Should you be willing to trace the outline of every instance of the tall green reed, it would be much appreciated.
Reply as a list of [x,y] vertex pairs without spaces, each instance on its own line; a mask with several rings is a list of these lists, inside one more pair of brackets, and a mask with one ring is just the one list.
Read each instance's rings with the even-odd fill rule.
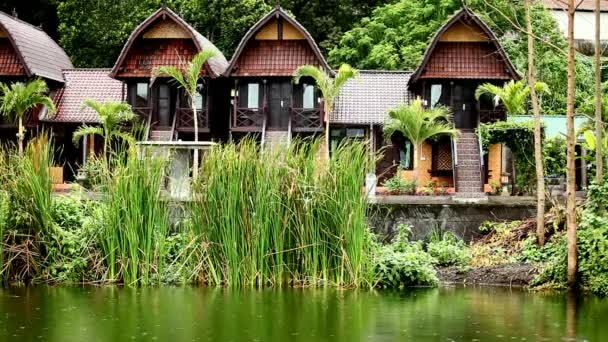
[[366,203],[363,188],[364,176],[369,164],[364,144],[355,142],[341,145],[328,161],[322,161],[319,140],[294,141],[289,147],[263,151],[255,142],[246,139],[240,143],[213,147],[204,157],[198,182],[194,186],[195,196],[191,206],[193,231],[201,237],[203,271],[200,279],[212,285],[247,286],[280,286],[284,284],[312,286],[328,285],[345,286],[366,286],[365,273],[369,255],[369,234],[366,222]]
[[169,225],[169,215],[168,204],[162,197],[165,169],[165,160],[142,152],[138,154],[130,152],[120,158],[124,161],[115,163],[111,168],[106,165],[103,188],[107,193],[104,199],[104,206],[102,211],[103,227],[101,231],[99,240],[106,259],[108,268],[107,280],[114,281],[122,280],[125,284],[134,285],[151,283],[153,276],[159,274],[162,270],[164,262],[164,245]]

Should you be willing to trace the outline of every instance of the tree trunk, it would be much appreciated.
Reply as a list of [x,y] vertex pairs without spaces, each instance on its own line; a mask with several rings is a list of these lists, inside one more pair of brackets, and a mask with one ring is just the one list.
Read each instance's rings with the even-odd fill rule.
[[537,186],[537,213],[536,232],[539,245],[542,246],[545,244],[545,224],[544,220],[545,210],[545,190],[544,169],[541,144],[542,140],[541,128],[540,111],[538,100],[535,87],[536,82],[535,78],[534,57],[534,42],[530,12],[530,0],[525,0],[525,7],[528,36],[528,81],[530,89],[531,99],[534,118],[534,150],[536,170]]
[[568,47],[567,98],[567,186],[567,237],[568,243],[567,282],[570,289],[574,288],[576,284],[577,266],[577,249],[576,226],[576,196],[575,143],[576,139],[574,126],[575,66],[574,35],[574,24],[575,4],[575,0],[568,0]]
[[416,144],[414,148],[414,163],[413,168],[414,172],[413,173],[415,185],[415,190],[417,193],[417,190],[419,182],[419,175],[420,175],[419,171],[420,165],[419,167],[421,156],[422,158],[422,153],[423,143],[419,143],[421,144]]
[[[198,119],[196,106],[194,96],[191,96],[191,100],[193,113],[194,125],[194,141],[196,142],[200,141],[199,140]],[[198,176],[199,166],[199,153],[198,146],[194,149],[193,158],[193,180],[197,180]]]
[[326,160],[329,161],[330,159],[330,118],[329,120],[330,113],[332,109],[329,104],[325,100],[324,102],[324,109],[325,111],[324,116],[326,127],[325,132],[326,156]]
[[23,120],[22,116],[18,116],[18,131],[17,135],[18,141],[18,148],[19,156],[23,156],[24,152],[24,133]]
[[596,0],[595,3],[595,76],[595,129],[597,145],[596,146],[596,181],[599,185],[603,180],[603,170],[602,139],[603,133],[602,110],[601,78],[601,51],[600,28],[600,0]]

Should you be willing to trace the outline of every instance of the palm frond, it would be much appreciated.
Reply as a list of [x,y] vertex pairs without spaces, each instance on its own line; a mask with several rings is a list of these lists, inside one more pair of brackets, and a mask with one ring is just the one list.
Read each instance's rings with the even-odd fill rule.
[[396,132],[400,132],[414,144],[419,145],[431,138],[441,135],[456,136],[459,132],[451,125],[451,116],[449,110],[444,107],[438,107],[431,109],[424,108],[421,98],[418,98],[409,105],[402,104],[396,108],[389,111],[389,119],[383,128],[385,137],[389,138]]
[[72,139],[75,145],[78,145],[81,139],[86,136],[91,135],[96,135],[103,136],[103,129],[100,127],[86,126],[86,125],[78,128],[73,134],[73,139]]
[[357,77],[359,73],[358,71],[347,64],[342,64],[339,69],[337,74],[335,78],[335,87],[336,89],[340,89],[349,79]]
[[165,66],[159,67],[153,70],[152,84],[154,79],[158,77],[169,77],[173,79],[177,82],[180,87],[187,89],[189,85],[188,82],[184,76],[184,73],[178,67],[174,66]]
[[537,92],[542,93],[549,95],[551,94],[550,88],[549,87],[547,83],[541,82],[536,82],[534,87]]

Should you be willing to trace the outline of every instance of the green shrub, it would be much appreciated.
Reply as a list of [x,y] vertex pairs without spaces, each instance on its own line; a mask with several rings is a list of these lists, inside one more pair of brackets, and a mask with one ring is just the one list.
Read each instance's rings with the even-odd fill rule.
[[436,260],[436,264],[440,266],[454,266],[452,265],[461,266],[468,265],[471,260],[471,256],[470,251],[465,242],[449,232],[446,232],[442,234],[433,234],[430,241],[427,245],[427,252]]
[[435,271],[433,267],[432,259],[422,248],[421,244],[414,244],[400,251],[390,246],[384,246],[379,249],[374,259],[374,269],[376,286],[383,288],[400,288],[410,286],[433,286],[438,284],[438,279]]
[[411,228],[405,225],[399,225],[398,230],[398,234],[393,238],[389,244],[385,245],[376,244],[373,261],[374,277],[374,282],[377,287],[386,288],[399,288],[411,286],[433,286],[438,284],[438,279],[433,264],[434,260],[429,254],[424,251],[420,242],[412,243],[408,241],[408,235],[410,234]]
[[53,197],[52,210],[52,215],[54,223],[54,235],[45,237],[44,244],[46,252],[43,264],[44,269],[43,275],[46,280],[52,282],[69,283],[99,280],[100,275],[95,264],[100,255],[97,242],[98,231],[96,225],[91,224],[95,216],[93,206],[77,197],[59,196]]
[[383,185],[391,194],[398,195],[415,195],[417,187],[417,180],[410,180],[404,179],[398,171],[397,174],[391,178],[385,181]]

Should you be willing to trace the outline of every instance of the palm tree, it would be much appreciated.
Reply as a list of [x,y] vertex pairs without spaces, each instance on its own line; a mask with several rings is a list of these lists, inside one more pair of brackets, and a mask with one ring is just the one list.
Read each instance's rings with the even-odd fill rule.
[[339,94],[340,90],[345,83],[350,79],[358,76],[358,71],[347,64],[342,64],[334,78],[331,77],[325,70],[320,67],[309,65],[300,66],[294,73],[294,83],[297,85],[302,77],[309,77],[313,78],[322,96],[324,105],[325,121],[326,126],[325,131],[327,160],[329,157],[330,123],[330,115],[333,111],[335,101]]
[[2,95],[0,106],[0,112],[6,116],[14,115],[18,120],[18,131],[17,135],[19,151],[19,155],[22,156],[24,148],[23,144],[25,135],[25,129],[23,125],[23,119],[28,112],[39,105],[44,105],[49,115],[54,114],[56,110],[52,99],[46,95],[48,92],[48,87],[43,80],[34,80],[27,83],[18,82],[13,83],[9,86],[5,84],[0,83],[0,91]]
[[[512,80],[501,87],[488,83],[478,86],[475,93],[475,97],[478,101],[482,95],[493,95],[496,107],[500,101],[505,107],[509,115],[517,115],[526,114],[527,104],[530,93],[530,88],[522,81],[518,81],[516,82]],[[535,82],[535,88],[536,92],[541,93],[550,94],[550,92],[547,84],[543,82]]]
[[[216,51],[212,50],[203,50],[193,57],[192,61],[188,62],[186,68],[179,68],[176,66],[166,66],[153,69],[153,79],[157,77],[170,77],[181,86],[189,97],[194,120],[194,141],[199,142],[198,117],[195,99],[198,93],[198,83],[201,78],[201,74],[205,65],[209,59],[216,56]],[[193,177],[196,181],[198,174],[199,154],[197,148],[194,148]]]
[[418,177],[418,162],[422,148],[422,144],[428,139],[442,135],[453,137],[457,136],[458,132],[451,123],[451,116],[449,110],[445,107],[440,106],[428,109],[423,107],[422,99],[418,98],[409,105],[402,104],[396,108],[389,111],[389,121],[385,123],[383,128],[385,137],[389,138],[396,132],[401,132],[413,144],[415,149],[414,154],[414,173],[416,180]]
[[112,139],[119,138],[132,143],[134,139],[132,135],[121,130],[121,124],[130,122],[135,118],[135,114],[133,113],[129,104],[122,102],[109,101],[102,103],[88,98],[83,104],[82,108],[88,107],[94,110],[98,115],[100,119],[101,127],[88,126],[86,125],[81,127],[73,133],[73,140],[76,144],[82,138],[89,135],[98,135],[104,138],[104,156],[108,157],[108,148]]

